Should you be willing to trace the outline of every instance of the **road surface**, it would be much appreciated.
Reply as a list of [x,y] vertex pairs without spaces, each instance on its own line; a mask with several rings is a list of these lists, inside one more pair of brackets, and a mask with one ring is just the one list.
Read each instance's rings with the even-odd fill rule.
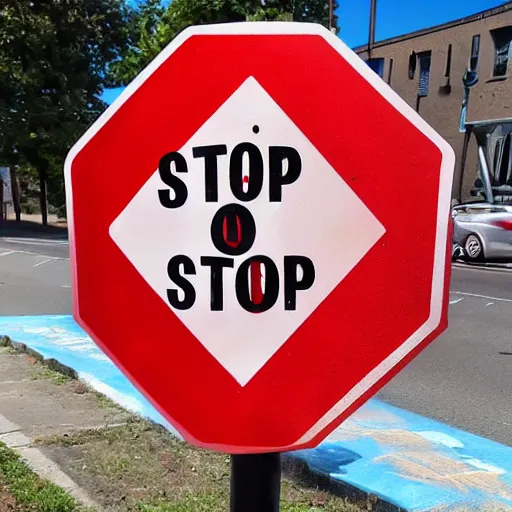
[[18,238],[0,237],[0,315],[58,314],[71,312],[71,295],[68,241],[59,237],[45,239],[28,237]]
[[[379,398],[399,406],[512,446],[512,272],[455,267],[453,271],[450,299],[450,326],[447,332],[428,348],[404,370],[380,393]],[[43,240],[31,238],[0,238],[0,315],[71,313],[71,297],[67,240],[57,238]]]
[[424,351],[389,384],[381,391],[380,398],[399,406],[445,422],[449,424],[495,440],[508,445],[512,444],[512,272],[454,267],[452,274],[448,330]]

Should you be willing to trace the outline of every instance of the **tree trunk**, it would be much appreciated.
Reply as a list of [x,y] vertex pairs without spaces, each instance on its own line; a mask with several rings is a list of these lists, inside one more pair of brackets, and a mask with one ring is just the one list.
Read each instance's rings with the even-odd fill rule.
[[20,195],[20,191],[16,171],[15,165],[12,165],[10,169],[11,179],[11,187],[13,206],[15,213],[16,222],[21,222],[21,214]]
[[6,212],[4,202],[4,182],[1,176],[0,178],[0,220],[4,220]]
[[47,172],[49,165],[48,161],[43,159],[44,160],[40,160],[39,167],[40,198],[40,206],[42,222],[43,226],[48,226],[48,215],[47,192]]

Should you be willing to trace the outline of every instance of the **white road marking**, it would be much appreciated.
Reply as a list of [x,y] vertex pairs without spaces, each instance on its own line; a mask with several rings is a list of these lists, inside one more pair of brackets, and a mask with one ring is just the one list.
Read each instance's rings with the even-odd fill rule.
[[52,239],[48,239],[40,238],[42,239],[32,238],[15,238],[5,237],[1,239],[8,243],[12,243],[28,245],[53,245],[60,246],[67,245],[70,243],[66,240]]
[[8,254],[12,254],[17,251],[8,251],[6,252],[0,253],[0,257],[10,255]]
[[[43,254],[39,253],[20,250],[12,250],[8,252],[11,253],[16,253],[32,255],[37,256],[41,256],[54,260],[69,261],[69,258],[63,257],[50,256]],[[0,250],[7,250],[7,248],[4,248],[0,247]]]
[[44,264],[55,260],[53,258],[49,258],[49,259],[44,260],[32,266],[34,267],[38,267]]
[[484,306],[487,307],[494,304],[494,302],[489,302]]
[[507,302],[512,303],[512,299],[508,299],[489,296],[477,294],[462,292],[453,291],[449,293],[451,293],[456,295],[460,295],[464,296],[471,297],[486,299],[493,301],[502,302]]
[[61,288],[71,288],[71,285],[61,285]]
[[512,273],[512,266],[502,267],[497,267],[471,266],[463,264],[452,264],[453,269],[470,271],[473,272],[483,272],[508,273]]
[[460,302],[464,300],[464,298],[461,298],[457,299],[449,301],[449,304],[452,305]]

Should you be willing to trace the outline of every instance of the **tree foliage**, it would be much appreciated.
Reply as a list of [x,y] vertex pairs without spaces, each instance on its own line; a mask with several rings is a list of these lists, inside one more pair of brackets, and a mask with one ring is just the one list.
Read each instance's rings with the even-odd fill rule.
[[[30,176],[39,177],[43,195],[47,182],[50,202],[57,206],[64,205],[63,162],[69,148],[106,107],[100,98],[103,88],[127,84],[182,30],[190,25],[256,20],[287,20],[317,22],[329,27],[329,0],[172,0],[165,8],[160,0],[141,0],[135,9],[125,0],[1,0],[0,5],[0,164],[18,167]],[[337,21],[334,16],[334,25],[337,31]]]
[[[195,25],[244,21],[295,21],[319,23],[329,28],[329,0],[172,0],[168,7],[163,7],[160,0],[145,0],[139,4],[138,31],[138,40],[128,50],[120,60],[114,63],[111,69],[118,85],[126,85],[178,34],[187,27]],[[339,30],[337,16],[333,15],[332,21],[337,34]],[[333,0],[334,11],[338,5],[337,0]]]
[[64,203],[62,167],[65,156],[71,145],[106,107],[99,98],[105,86],[111,86],[109,64],[121,57],[124,51],[140,40],[134,11],[122,0],[2,0],[0,7],[0,164],[18,165],[30,172],[37,172],[43,183],[48,180],[50,193],[59,206]]

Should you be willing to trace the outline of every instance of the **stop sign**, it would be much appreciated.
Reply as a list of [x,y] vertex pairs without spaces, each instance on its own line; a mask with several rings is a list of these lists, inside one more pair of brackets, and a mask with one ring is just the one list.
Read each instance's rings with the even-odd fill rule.
[[452,148],[332,33],[317,25],[289,23],[244,23],[193,27],[183,32],[148,66],[71,150],[66,165],[75,319],[145,395],[190,443],[233,453],[279,451],[314,446],[383,385],[447,326],[449,208],[454,160]]

